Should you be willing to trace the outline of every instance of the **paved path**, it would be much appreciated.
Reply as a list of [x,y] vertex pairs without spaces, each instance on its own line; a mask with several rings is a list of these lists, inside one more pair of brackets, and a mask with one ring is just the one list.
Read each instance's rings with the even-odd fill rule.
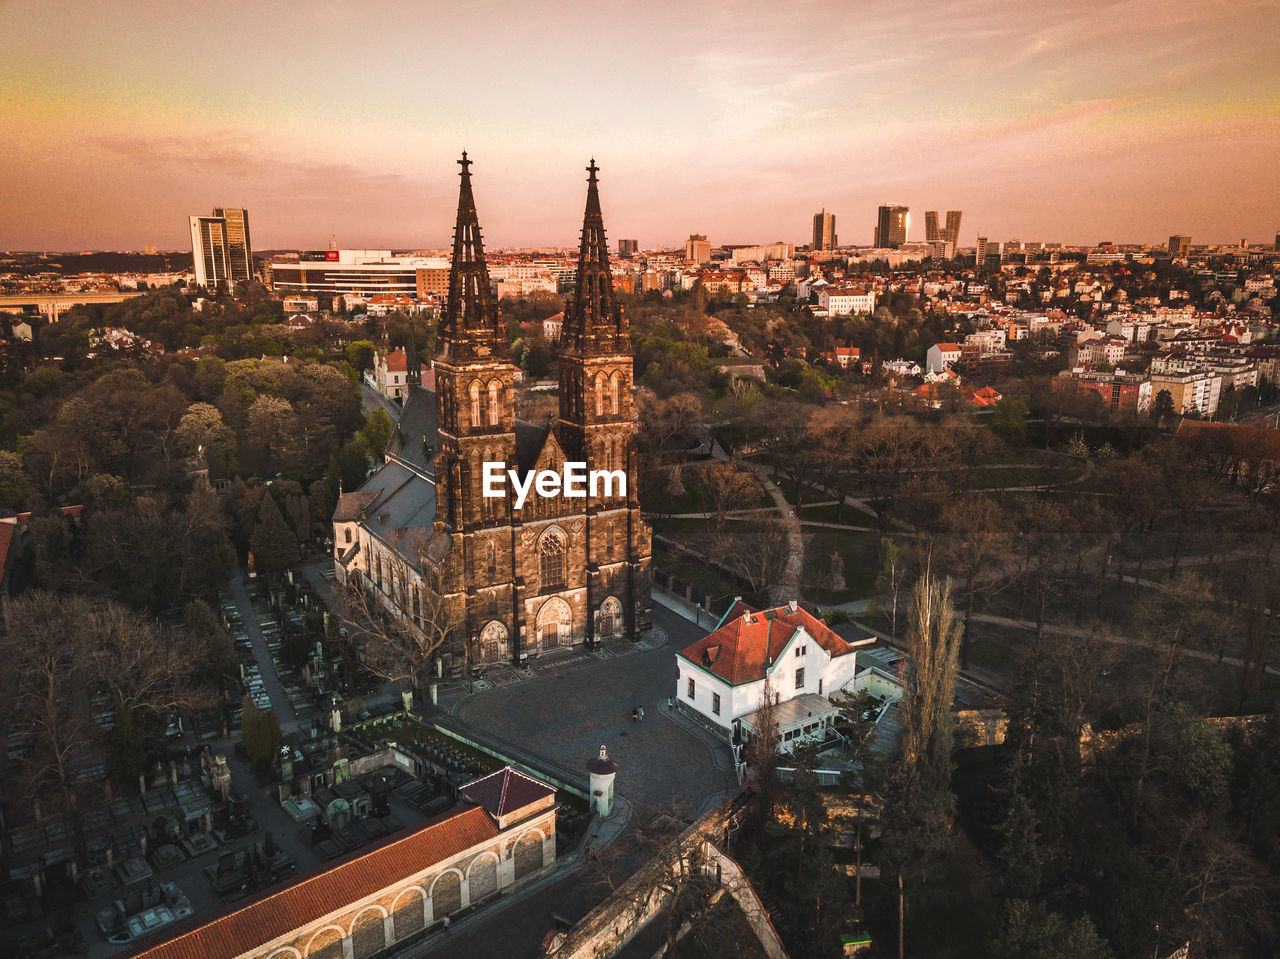
[[[1171,647],[1167,644],[1118,635],[1104,630],[1093,630],[1056,624],[1044,624],[1045,633],[1076,638],[1097,638],[1112,644],[1149,649],[1166,653]],[[1181,656],[1207,662],[1240,668],[1244,666],[1243,660],[1235,657],[1225,656],[1219,659],[1218,654],[1184,647],[1180,651]],[[974,621],[1035,631],[1036,623],[1008,617],[974,612],[972,617]],[[1280,675],[1280,669],[1267,664],[1264,668],[1268,674]]]
[[766,467],[743,460],[742,465],[751,470],[773,499],[788,533],[788,560],[780,582],[771,589],[771,601],[780,604],[799,598],[799,585],[802,573],[804,557],[804,545],[801,524],[793,508],[771,478]]
[[287,723],[291,730],[297,727],[297,718],[287,694],[279,680],[267,641],[257,622],[257,614],[243,579],[238,575],[233,577],[230,587],[243,628],[251,640],[254,657],[277,719],[283,728]]

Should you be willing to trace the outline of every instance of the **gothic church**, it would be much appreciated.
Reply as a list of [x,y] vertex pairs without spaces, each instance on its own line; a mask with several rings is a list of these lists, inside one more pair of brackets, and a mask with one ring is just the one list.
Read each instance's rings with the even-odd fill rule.
[[[560,345],[559,417],[543,427],[514,417],[514,367],[485,261],[467,157],[464,152],[447,303],[441,318],[434,360],[435,391],[413,386],[383,464],[358,491],[342,494],[333,517],[337,580],[373,591],[383,606],[426,635],[435,631],[426,619],[443,606],[447,632],[438,652],[440,672],[455,676],[467,668],[502,663],[522,664],[561,647],[592,645],[613,637],[637,638],[650,627],[650,531],[640,514],[633,434],[632,354],[626,320],[614,296],[594,160],[591,164],[575,285],[567,301]],[[627,477],[625,495],[603,487],[585,498],[529,496],[519,510],[509,482],[500,497],[483,496],[484,463],[501,463],[505,469],[561,472],[565,461],[585,463],[588,470],[623,470]]]

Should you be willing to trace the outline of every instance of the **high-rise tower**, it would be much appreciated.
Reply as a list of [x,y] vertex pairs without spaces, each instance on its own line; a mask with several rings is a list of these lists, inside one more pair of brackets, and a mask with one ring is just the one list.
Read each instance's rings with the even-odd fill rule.
[[210,216],[189,216],[195,278],[196,285],[213,289],[220,283],[230,286],[254,278],[253,258],[247,210],[242,208],[215,208]]
[[835,215],[827,213],[824,209],[813,217],[813,237],[811,249],[815,251],[834,250],[838,244],[835,223]]
[[879,207],[875,235],[875,247],[895,249],[907,242],[909,225],[909,207],[897,204],[884,204]]

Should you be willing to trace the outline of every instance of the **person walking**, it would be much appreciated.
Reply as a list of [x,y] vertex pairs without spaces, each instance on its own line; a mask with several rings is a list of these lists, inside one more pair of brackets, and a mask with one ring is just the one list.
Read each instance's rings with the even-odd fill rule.
[[451,920],[447,914],[443,919],[442,923],[443,929],[446,935],[450,934],[450,930]]
[[634,707],[632,713],[633,724],[638,721],[638,707]]
[[637,706],[638,718],[639,721],[643,721],[644,717],[644,713],[643,706]]

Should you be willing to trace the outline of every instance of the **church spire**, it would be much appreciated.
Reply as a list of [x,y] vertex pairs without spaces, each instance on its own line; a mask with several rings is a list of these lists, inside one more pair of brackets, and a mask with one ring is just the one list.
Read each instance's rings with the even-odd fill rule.
[[567,351],[575,353],[614,353],[628,348],[624,340],[626,327],[620,308],[614,300],[607,244],[597,186],[597,168],[593,157],[588,167],[588,189],[580,244],[579,259],[572,302],[566,314],[562,335]]
[[447,359],[460,359],[489,356],[503,348],[505,341],[483,251],[481,235],[471,184],[470,162],[465,151],[459,161],[461,179],[448,294],[445,311],[440,323],[441,356]]

